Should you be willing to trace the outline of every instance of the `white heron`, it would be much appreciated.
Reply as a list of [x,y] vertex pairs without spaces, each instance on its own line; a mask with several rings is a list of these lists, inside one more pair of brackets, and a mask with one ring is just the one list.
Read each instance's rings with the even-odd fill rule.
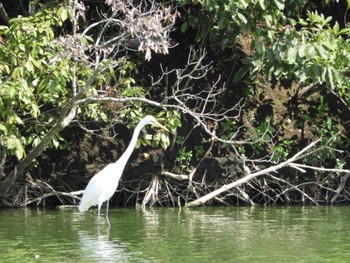
[[145,125],[156,125],[164,130],[168,131],[165,127],[158,122],[153,116],[146,116],[139,122],[135,129],[131,140],[129,145],[126,150],[118,160],[114,163],[109,164],[99,172],[91,178],[85,190],[79,206],[79,212],[85,212],[92,206],[98,205],[98,221],[100,217],[100,210],[103,203],[107,200],[106,207],[106,221],[110,227],[110,223],[108,217],[109,200],[113,195],[118,186],[119,181],[123,172],[125,166],[135,147],[140,132]]

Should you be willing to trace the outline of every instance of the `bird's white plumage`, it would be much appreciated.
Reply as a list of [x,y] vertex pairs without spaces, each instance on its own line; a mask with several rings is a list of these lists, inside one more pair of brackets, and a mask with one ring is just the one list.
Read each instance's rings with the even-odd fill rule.
[[[165,130],[168,130],[163,126],[152,116],[145,116],[139,123],[136,127],[129,145],[126,150],[117,162],[109,164],[103,169],[94,176],[89,182],[84,192],[81,202],[79,206],[79,211],[83,212],[87,210],[92,206],[97,205],[98,207],[98,216],[100,213],[100,209],[103,203],[104,202],[109,200],[113,195],[117,187],[125,166],[136,144],[138,136],[141,130],[144,126],[148,124],[152,124],[157,126]],[[108,203],[107,201],[106,215],[106,219],[109,225],[108,216]]]
[[84,194],[79,207],[79,212],[84,212],[90,208],[91,206],[100,205],[112,197],[115,191],[118,186],[119,181],[123,171],[118,170],[118,162],[109,164],[94,176],[89,182],[84,192]]

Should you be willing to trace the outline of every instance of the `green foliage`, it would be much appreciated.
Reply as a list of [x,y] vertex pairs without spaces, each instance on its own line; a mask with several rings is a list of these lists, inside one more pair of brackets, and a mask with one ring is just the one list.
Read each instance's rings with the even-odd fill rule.
[[312,107],[311,106],[311,111],[315,111],[315,117],[308,120],[313,126],[317,133],[322,138],[324,138],[323,142],[328,144],[328,150],[323,151],[324,155],[321,159],[323,160],[328,158],[332,158],[332,159],[336,158],[336,152],[331,148],[336,148],[341,145],[344,146],[343,144],[347,141],[347,138],[343,138],[339,131],[338,127],[338,123],[329,115],[326,114],[329,112],[329,107],[328,102],[325,101],[323,96],[321,96],[318,104]]
[[[260,79],[271,81],[289,80],[301,89],[306,86],[322,88],[323,92],[334,95],[348,108],[350,104],[350,86],[349,75],[350,45],[350,29],[347,25],[343,29],[339,23],[315,10],[316,6],[311,1],[259,0],[250,1],[246,0],[206,0],[182,1],[191,5],[191,13],[183,20],[181,31],[186,33],[189,29],[195,29],[197,43],[207,46],[219,56],[221,50],[234,52],[242,44],[241,39],[248,39],[246,47],[250,51],[243,54],[247,55],[242,58],[242,53],[235,54],[239,66],[235,68],[233,81],[246,88],[246,95],[252,95],[258,89],[263,89]],[[335,137],[332,146],[348,144],[347,139],[338,135],[341,121],[329,113],[336,114],[336,109],[332,108],[325,98],[320,97],[319,104],[314,103],[312,107],[297,105],[298,110],[291,113],[297,122],[295,128],[302,130],[306,122],[316,137],[323,137],[325,142]],[[271,155],[274,162],[287,158],[300,138],[280,138],[279,131],[272,120],[255,120],[259,126],[255,128],[256,138],[252,146],[253,153],[259,156]],[[220,124],[221,139],[229,140],[236,136],[237,126],[224,119]],[[339,1],[322,1],[321,5],[340,5]],[[218,57],[218,64],[227,65],[227,58]],[[239,152],[245,154],[250,147],[241,146]],[[222,149],[227,147],[226,143],[221,145]],[[295,94],[294,89],[290,94]]]
[[201,145],[196,145],[194,148],[195,157],[198,162],[203,156],[205,152],[204,147]]
[[[181,25],[181,32],[187,31],[189,27],[195,28],[197,32],[197,42],[208,41],[213,46],[217,46],[222,49],[235,45],[235,41],[237,36],[243,33],[250,32],[257,32],[260,30],[258,26],[260,24],[265,23],[267,28],[277,27],[281,24],[284,17],[284,11],[287,1],[283,0],[233,0],[205,0],[189,1],[183,0],[184,3],[192,3],[199,11],[199,16],[194,16],[190,15],[186,21]],[[293,5],[288,6],[289,13],[294,13],[308,2],[300,0],[294,1]]]
[[195,16],[189,16],[182,26],[182,31],[186,31],[190,27],[198,29],[197,42],[207,41],[212,46],[219,44],[222,49],[236,45],[236,39],[238,35],[249,36],[252,40],[251,47],[253,51],[253,57],[242,59],[243,65],[236,73],[234,80],[238,82],[248,75],[250,80],[256,79],[260,73],[266,75],[273,79],[282,79],[296,80],[305,86],[314,83],[324,84],[330,92],[334,90],[349,103],[350,99],[349,84],[348,77],[344,75],[348,70],[348,62],[350,57],[349,28],[340,28],[339,24],[333,21],[331,17],[326,17],[316,11],[308,11],[305,19],[301,18],[297,20],[293,17],[300,17],[300,12],[305,5],[310,4],[306,1],[293,1],[293,5],[283,0],[257,0],[253,1],[243,0],[237,1],[209,0],[200,0],[196,1],[186,1],[197,7],[201,6],[203,11]]
[[89,103],[87,106],[80,109],[80,114],[84,115],[89,119],[93,121],[97,122],[101,121],[107,123],[108,121],[108,117],[106,113],[106,112],[103,111],[102,112],[100,103]]
[[[6,40],[6,44],[0,44],[0,152],[15,156],[19,159],[23,158],[26,154],[42,140],[52,126],[56,123],[59,112],[76,93],[83,88],[92,75],[93,70],[85,57],[85,50],[92,40],[89,36],[72,35],[61,33],[61,28],[70,16],[70,9],[59,3],[48,8],[44,6],[32,17],[18,17],[11,20],[11,27],[0,26],[0,35]],[[119,59],[120,70],[116,72],[110,67],[99,74],[96,78],[90,89],[86,92],[86,96],[96,97],[100,89],[108,83],[117,82],[124,91],[124,96],[139,96],[143,91],[135,86],[135,82],[128,73],[133,70],[134,65],[123,58]],[[90,121],[107,122],[109,117],[99,103],[89,103],[78,108],[78,112],[81,117]],[[48,147],[65,148],[69,146],[68,142],[57,133],[51,140]],[[115,60],[106,58],[102,61],[106,66],[113,65]]]
[[[236,131],[236,123],[234,120],[227,118],[226,118],[221,122],[222,128],[222,130],[224,134],[221,137],[222,140],[232,140],[235,135]],[[221,148],[226,148],[227,146],[227,144],[226,143],[222,143],[221,146]]]
[[262,121],[255,131],[256,133],[256,137],[253,141],[252,146],[254,153],[258,156],[262,154],[266,154],[267,153],[272,141],[272,139],[276,134],[276,129],[271,125],[271,121],[269,119],[265,119],[267,120]]
[[122,59],[123,64],[119,72],[119,77],[118,75],[119,80],[118,87],[122,92],[123,96],[128,97],[144,97],[145,95],[145,91],[143,87],[137,85],[136,80],[132,77],[131,73],[134,72],[135,68],[135,64],[133,62]]
[[298,21],[291,19],[289,27],[285,29],[276,36],[276,32],[268,32],[265,36],[261,35],[260,39],[254,39],[253,44],[256,51],[250,62],[251,69],[251,73],[250,77],[256,77],[258,73],[267,75],[272,79],[284,79],[295,80],[304,85],[317,84],[325,86],[329,92],[336,92],[350,104],[350,84],[349,79],[345,74],[348,70],[348,61],[350,57],[350,43],[345,39],[349,37],[350,29],[348,28],[341,29],[337,21],[331,26],[332,19],[316,12],[307,12],[307,19],[299,19]]
[[[341,28],[339,24],[330,17],[325,16],[315,11],[308,11],[305,18],[294,19],[285,17],[281,27],[276,24],[272,27],[262,27],[251,33],[252,38],[251,47],[254,55],[243,60],[244,66],[236,73],[235,81],[240,81],[246,76],[250,82],[256,81],[261,76],[266,76],[268,80],[279,80],[284,79],[295,82],[299,87],[320,86],[324,92],[337,96],[348,108],[350,104],[350,82],[348,77],[350,53],[350,41],[349,43],[350,27]],[[299,120],[296,128],[303,129],[304,122],[308,122],[308,126],[313,128],[312,133],[318,137],[322,137],[325,142],[332,141],[331,146],[335,148],[347,144],[347,139],[339,135],[339,120],[329,113],[336,114],[336,109],[331,107],[322,95],[319,101],[308,110],[301,110]],[[261,127],[257,127],[258,139],[254,147],[255,153],[273,153],[273,160],[277,161],[286,158],[297,140],[287,138],[271,149],[265,143],[267,138],[261,140],[259,135],[265,128],[259,131]],[[337,155],[333,149],[328,151],[324,151],[318,155],[319,160],[335,159]]]
[[[156,115],[158,120],[166,126],[170,133],[170,134],[174,134],[176,131],[181,125],[181,117],[178,111],[161,111]],[[170,140],[169,135],[168,133],[161,132],[163,133],[157,133],[153,139],[153,146],[160,145],[163,149],[167,148],[170,144]]]
[[178,155],[175,160],[177,164],[181,169],[181,170],[186,172],[189,171],[190,166],[190,162],[192,158],[192,151],[188,150],[187,149],[185,146],[183,146],[179,149],[178,154]]
[[176,164],[180,167],[183,172],[188,172],[190,167],[190,163],[193,155],[193,153],[191,150],[187,150],[186,146],[184,145],[185,143],[185,138],[182,136],[178,135],[176,138],[176,144],[179,147],[177,156],[175,159]]
[[291,139],[286,139],[274,145],[273,150],[272,161],[275,163],[277,163],[284,160],[288,157],[290,152],[291,152],[292,148],[295,143],[295,141]]
[[[69,93],[66,86],[72,75],[69,65],[65,58],[58,56],[59,47],[54,42],[55,33],[53,28],[61,25],[67,18],[68,11],[62,6],[52,10],[43,10],[32,17],[20,17],[12,19],[10,27],[4,26],[0,26],[0,34],[6,39],[6,43],[0,46],[0,118],[1,122],[0,133],[0,137],[1,151],[11,155],[15,155],[19,159],[23,158],[26,153],[26,147],[35,144],[42,133],[46,133],[46,128],[54,119],[52,115],[42,113],[48,105],[59,105],[64,97]],[[52,147],[58,147],[58,142],[54,140],[51,144]],[[34,129],[37,133],[31,133]]]

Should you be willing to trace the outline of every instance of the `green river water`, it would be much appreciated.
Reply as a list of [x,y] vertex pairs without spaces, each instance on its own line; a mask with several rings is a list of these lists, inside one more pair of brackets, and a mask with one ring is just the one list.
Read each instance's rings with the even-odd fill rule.
[[181,263],[190,262],[298,262],[350,262],[350,206],[333,207],[329,206],[297,206],[295,207],[232,207],[183,209],[175,208],[148,208],[144,209],[126,208],[109,209],[109,219],[112,226],[108,229],[103,217],[97,226],[97,209],[91,209],[82,215],[76,208],[52,209],[21,209],[0,211],[0,262],[177,262]]

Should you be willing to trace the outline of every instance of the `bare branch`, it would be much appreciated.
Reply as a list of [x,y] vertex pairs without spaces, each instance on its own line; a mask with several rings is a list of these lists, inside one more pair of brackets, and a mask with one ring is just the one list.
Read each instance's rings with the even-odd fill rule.
[[320,139],[310,144],[299,152],[287,160],[276,165],[248,175],[244,177],[229,184],[225,185],[218,189],[200,198],[188,203],[187,206],[190,207],[198,206],[202,205],[208,201],[224,192],[241,185],[257,177],[268,173],[275,172],[280,169],[287,166],[314,146],[320,141]]
[[162,175],[163,175],[172,179],[180,181],[188,180],[189,176],[188,175],[180,174],[176,174],[164,171],[163,170]]
[[331,204],[334,204],[340,195],[340,194],[343,190],[345,187],[347,181],[350,176],[350,174],[347,174],[343,176],[341,182],[339,186],[335,192],[335,194],[332,198],[331,200]]
[[[300,169],[302,168],[314,170],[324,172],[329,172],[342,173],[346,173],[350,174],[350,170],[345,169],[327,168],[312,166],[301,164],[294,163],[290,163],[289,166],[296,169]],[[305,172],[304,170],[303,172]]]
[[80,200],[82,199],[78,196],[84,193],[83,192],[83,191],[65,192],[57,191],[53,190],[52,192],[46,193],[39,197],[29,200],[22,204],[22,206],[26,206],[33,203],[39,203],[44,199],[52,196],[56,196],[58,197],[60,196],[69,197],[76,200]]
[[7,13],[1,1],[0,2],[0,16],[6,24],[6,25],[10,25],[10,18]]

